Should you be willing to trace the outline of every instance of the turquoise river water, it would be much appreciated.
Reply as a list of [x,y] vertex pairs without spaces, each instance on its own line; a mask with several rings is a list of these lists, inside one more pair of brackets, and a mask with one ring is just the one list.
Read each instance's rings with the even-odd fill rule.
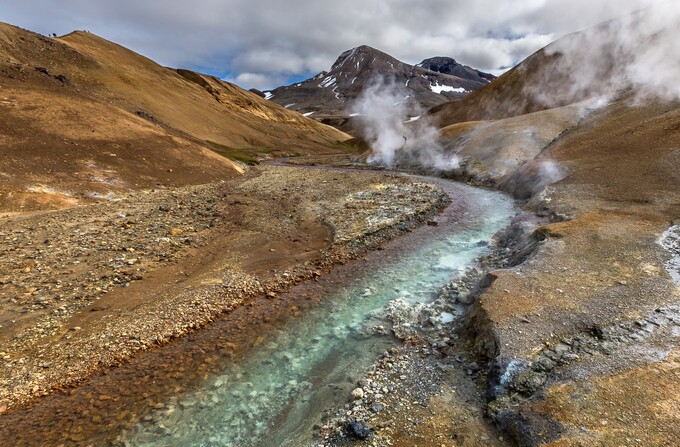
[[285,329],[267,335],[264,341],[240,359],[225,360],[210,377],[183,394],[170,397],[166,403],[118,438],[124,444],[143,447],[178,446],[298,446],[311,444],[312,429],[324,409],[344,403],[355,382],[385,350],[398,342],[394,337],[367,330],[376,321],[374,317],[394,299],[425,303],[434,300],[441,287],[475,265],[475,260],[486,253],[492,236],[508,224],[515,211],[513,201],[503,194],[441,180],[440,184],[453,199],[453,204],[437,217],[438,225],[422,227],[389,243],[383,250],[372,254],[364,269],[354,273],[349,281],[332,282],[335,271],[330,273],[319,304],[287,324]]

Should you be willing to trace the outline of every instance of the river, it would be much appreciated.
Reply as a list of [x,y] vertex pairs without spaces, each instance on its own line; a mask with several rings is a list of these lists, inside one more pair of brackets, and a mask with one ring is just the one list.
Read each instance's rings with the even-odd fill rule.
[[[313,429],[326,409],[344,405],[359,378],[365,374],[385,350],[400,343],[391,333],[384,313],[396,299],[403,304],[428,303],[436,298],[441,287],[476,265],[476,259],[488,253],[493,235],[507,225],[515,212],[514,201],[504,194],[431,177],[426,179],[438,183],[453,200],[436,218],[437,225],[423,225],[344,265],[338,265],[317,280],[303,283],[274,299],[256,298],[202,329],[93,376],[76,387],[49,395],[29,407],[3,416],[2,434],[16,445],[103,445],[152,447],[159,446],[310,446]],[[442,324],[455,317],[449,313],[439,315]]]
[[[452,198],[453,204],[437,217],[437,226],[422,227],[386,245],[381,251],[373,253],[363,269],[354,272],[354,277],[347,281],[345,268],[336,269],[312,287],[321,295],[317,305],[306,311],[302,317],[289,322],[285,328],[265,335],[259,344],[238,360],[227,359],[199,384],[188,392],[170,397],[165,404],[119,438],[129,445],[150,447],[171,446],[298,446],[311,444],[312,428],[325,408],[344,403],[355,382],[387,348],[399,342],[393,336],[373,330],[374,325],[384,325],[380,317],[390,302],[397,299],[411,303],[426,303],[435,300],[442,286],[475,265],[475,260],[486,253],[492,236],[508,224],[514,210],[512,199],[502,194],[440,180],[440,184]],[[451,315],[441,315],[442,321],[450,320]]]

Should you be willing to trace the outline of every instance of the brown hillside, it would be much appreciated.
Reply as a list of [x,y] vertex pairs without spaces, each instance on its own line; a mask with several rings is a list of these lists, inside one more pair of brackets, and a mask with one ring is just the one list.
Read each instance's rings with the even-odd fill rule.
[[336,141],[346,138],[341,132],[308,119],[228,83],[192,72],[165,68],[148,59],[89,33],[76,32],[59,39],[52,39],[5,24],[0,24],[0,152],[0,211],[20,211],[68,206],[104,197],[114,199],[117,192],[133,189],[202,183],[232,177],[243,170],[234,162],[215,153],[246,161],[261,153],[304,153],[337,151]]
[[[444,146],[461,158],[468,178],[474,179],[477,183],[505,186],[520,167],[524,166],[527,161],[535,158],[549,145],[567,130],[577,125],[587,112],[583,104],[574,105],[536,112],[524,115],[492,121],[470,122],[458,123],[442,128],[440,132],[440,140]],[[521,192],[514,187],[509,189],[516,194]]]
[[[429,112],[442,127],[461,122],[507,118],[552,108],[567,106],[601,94],[610,93],[610,81],[619,74],[616,68],[617,50],[615,42],[609,42],[607,38],[610,28],[621,25],[616,22],[608,22],[588,30],[568,35],[533,54],[512,69],[489,84],[461,99],[445,103],[434,107]],[[569,57],[565,57],[563,49],[570,49]]]
[[[663,93],[673,85],[650,92],[624,75],[640,49],[663,48],[671,33],[665,28],[654,35],[656,42],[644,38],[631,42],[636,29],[623,27],[610,34],[609,27],[638,23],[639,15],[617,23],[612,22],[566,37],[536,53],[492,83],[462,99],[433,108],[430,112],[439,124],[442,145],[462,158],[460,176],[506,188],[522,198],[533,196],[526,207],[547,220],[531,229],[528,245],[535,248],[519,265],[491,273],[488,286],[473,306],[469,327],[480,351],[491,358],[501,374],[490,373],[489,394],[493,396],[486,409],[511,443],[522,445],[577,446],[678,445],[680,416],[677,379],[680,348],[678,309],[680,286],[673,275],[678,266],[671,261],[680,251],[661,244],[663,232],[677,231],[680,223],[680,102]],[[658,67],[652,64],[635,66],[647,76],[656,76]],[[547,169],[546,165],[560,172],[555,176]]]
[[[636,437],[637,445],[677,445],[671,439],[680,439],[677,385],[678,355],[677,321],[656,326],[654,318],[677,307],[680,289],[666,273],[668,254],[657,240],[680,215],[680,175],[677,168],[680,157],[680,109],[677,103],[655,103],[633,106],[624,100],[597,111],[543,152],[538,158],[550,158],[569,170],[567,176],[532,199],[531,206],[547,214],[570,217],[567,221],[550,223],[536,232],[544,237],[536,253],[525,263],[510,270],[496,271],[494,282],[479,300],[478,315],[493,336],[496,359],[520,358],[538,361],[569,344],[569,361],[558,360],[559,366],[549,367],[545,387],[530,399],[498,400],[491,405],[499,414],[499,420],[515,441],[533,439],[534,445],[596,445],[611,446],[626,445],[625,441]],[[593,344],[583,350],[569,340],[580,339]],[[563,429],[559,435],[544,428],[546,423]],[[607,347],[602,353],[592,349],[600,345]],[[557,437],[562,438],[554,444],[546,442]],[[597,339],[601,329],[605,342]],[[644,325],[651,322],[653,332]],[[607,335],[622,333],[622,338]],[[666,370],[674,373],[655,373]]]
[[119,101],[123,108],[136,108],[152,115],[162,123],[173,127],[203,141],[209,140],[233,148],[257,147],[287,149],[292,145],[299,146],[304,150],[316,150],[319,144],[327,146],[346,138],[344,134],[272,103],[265,101],[257,95],[211,76],[207,76],[185,70],[174,70],[163,67],[125,48],[90,33],[78,31],[65,36],[59,40],[82,54],[95,59],[100,65],[99,69],[74,74],[74,81],[96,89],[95,93],[108,100]]
[[[680,102],[633,94],[615,73],[596,72],[613,66],[620,49],[591,45],[584,40],[593,30],[565,37],[576,51],[568,59],[581,62],[566,69],[564,55],[544,48],[489,85],[463,99],[431,110],[440,122],[442,143],[463,158],[462,173],[471,179],[488,180],[523,197],[535,194],[526,207],[548,219],[531,234],[537,249],[520,265],[492,273],[489,286],[475,303],[470,326],[481,351],[490,356],[506,376],[515,374],[512,384],[493,397],[487,409],[510,440],[520,445],[580,446],[585,445],[677,445],[679,413],[677,386],[678,359],[677,312],[680,288],[670,275],[669,252],[659,244],[661,234],[680,222],[680,150]],[[560,180],[545,188],[522,192],[523,184],[531,185],[546,175],[539,170],[543,163],[559,167]],[[598,105],[585,99],[605,94],[612,102]]]

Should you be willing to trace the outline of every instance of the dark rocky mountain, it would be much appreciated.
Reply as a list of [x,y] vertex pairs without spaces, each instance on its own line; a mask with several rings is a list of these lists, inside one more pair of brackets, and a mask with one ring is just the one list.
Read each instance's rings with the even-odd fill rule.
[[350,113],[352,102],[370,85],[380,79],[403,87],[406,95],[411,97],[424,110],[449,101],[462,98],[469,93],[485,85],[494,78],[492,75],[461,65],[449,58],[436,58],[428,59],[415,66],[404,63],[385,53],[367,46],[361,46],[342,53],[328,72],[324,71],[307,80],[287,86],[279,87],[273,90],[261,92],[265,98],[310,117],[345,130],[351,130]]
[[468,79],[474,81],[489,82],[495,79],[496,77],[490,73],[486,73],[468,66],[460,64],[455,59],[447,57],[432,57],[424,60],[415,66],[441,73],[452,75],[464,79]]

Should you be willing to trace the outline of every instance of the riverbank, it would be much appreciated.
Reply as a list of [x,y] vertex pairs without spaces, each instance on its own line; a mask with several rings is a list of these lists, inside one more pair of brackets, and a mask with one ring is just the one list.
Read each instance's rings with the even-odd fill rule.
[[[354,382],[385,350],[399,342],[389,334],[390,320],[400,312],[393,305],[400,302],[405,308],[434,300],[440,287],[469,268],[474,259],[488,252],[488,241],[499,229],[505,227],[514,212],[512,200],[501,194],[435,179],[455,202],[436,216],[436,225],[423,226],[386,244],[356,260],[335,268],[317,282],[302,284],[280,298],[295,303],[303,295],[317,304],[306,306],[300,317],[279,323],[279,331],[268,331],[259,336],[257,345],[233,359],[216,359],[211,371],[192,388],[180,393],[173,393],[138,424],[121,434],[120,440],[134,446],[199,445],[232,446],[263,445],[292,446],[311,445],[313,428],[323,409],[342,403],[354,387]],[[225,319],[206,329],[211,333],[224,325]],[[434,318],[448,319],[451,315],[442,309]]]
[[[497,442],[526,446],[636,445],[673,446],[680,442],[678,388],[680,333],[677,307],[680,303],[676,244],[669,238],[679,219],[678,133],[667,131],[679,121],[674,104],[629,107],[618,103],[613,110],[594,114],[589,121],[560,136],[539,155],[563,168],[565,178],[536,193],[525,205],[525,209],[545,219],[517,233],[526,235],[527,246],[518,245],[515,258],[524,262],[491,271],[460,325],[439,337],[468,359],[457,366],[446,359],[427,362],[435,367],[479,367],[472,397],[450,398],[444,406],[436,394],[461,385],[443,380],[426,407],[411,406],[410,410],[424,415],[419,421],[429,421],[438,413],[448,418],[469,403],[498,428],[493,437],[483,433],[483,440],[465,432],[467,425],[390,424],[390,428],[380,428],[387,413],[360,412],[356,417],[374,425],[371,439],[359,440],[347,435],[346,424],[353,413],[321,432],[332,444],[387,445],[477,445]],[[414,341],[421,351],[405,363],[419,364],[424,340]],[[421,367],[403,367],[417,378]],[[412,433],[422,433],[422,439],[411,438]]]
[[154,348],[198,329],[261,294],[273,299],[296,283],[319,277],[334,265],[345,262],[431,217],[448,199],[436,186],[394,175],[326,171],[267,166],[256,170],[245,179],[210,185],[138,193],[100,204],[45,213],[8,216],[0,221],[0,236],[4,238],[1,285],[3,310],[0,332],[2,364],[0,378],[0,413],[6,413],[14,407],[74,385],[96,372],[119,365],[139,352]]
[[358,445],[372,446],[475,447],[509,446],[510,441],[488,416],[486,396],[488,372],[493,360],[475,350],[475,338],[470,336],[469,318],[473,305],[489,284],[488,272],[518,264],[536,247],[528,230],[546,221],[532,214],[519,213],[506,228],[496,234],[490,245],[490,252],[477,259],[463,275],[455,278],[439,289],[437,299],[416,305],[394,302],[385,329],[401,341],[399,345],[385,351],[365,375],[358,379],[343,406],[329,409],[322,416],[323,422],[316,427],[314,447],[330,447]]

